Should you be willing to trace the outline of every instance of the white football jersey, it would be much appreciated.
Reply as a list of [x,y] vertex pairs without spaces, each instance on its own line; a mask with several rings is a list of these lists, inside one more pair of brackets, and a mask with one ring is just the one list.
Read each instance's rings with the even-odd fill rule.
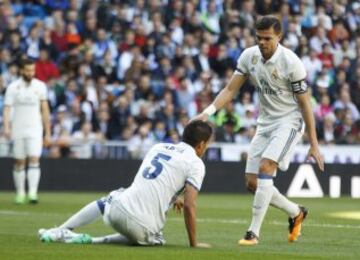
[[11,121],[13,138],[21,138],[42,137],[43,132],[41,112],[41,100],[47,100],[47,86],[41,81],[36,79],[32,79],[29,85],[21,78],[9,84],[6,90],[4,104],[12,107],[12,117]]
[[186,183],[188,183],[198,190],[200,190],[205,174],[205,167],[203,162],[196,154],[194,149],[188,144],[182,142],[178,144],[161,143],[152,147],[145,157],[131,186],[121,193],[121,195],[114,199],[119,201],[126,211],[139,223],[154,233],[162,230],[166,220],[166,213],[172,206],[177,197],[183,192]]
[[304,81],[306,77],[306,71],[303,64],[295,53],[279,44],[276,51],[270,59],[265,62],[257,45],[247,49],[240,55],[235,74],[247,75],[255,86],[259,96],[260,106],[260,111],[257,123],[259,132],[264,132],[272,130],[282,123],[292,124],[299,128],[303,125],[301,112],[294,93],[301,93],[306,91],[307,87]]

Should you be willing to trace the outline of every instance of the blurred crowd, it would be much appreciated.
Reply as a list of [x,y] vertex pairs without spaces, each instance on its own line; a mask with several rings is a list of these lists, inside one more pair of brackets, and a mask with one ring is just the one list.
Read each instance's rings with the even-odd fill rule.
[[[360,144],[360,62],[357,58],[360,53],[360,2],[344,0],[242,0],[112,0],[104,1],[66,0],[12,1],[2,0],[0,4],[0,112],[2,112],[4,94],[9,83],[19,76],[18,63],[23,56],[36,60],[36,77],[47,83],[52,117],[52,132],[53,144],[48,152],[51,157],[69,156],[84,157],[83,150],[70,149],[71,144],[117,140],[129,142],[128,149],[133,158],[140,158],[150,145],[159,141],[178,142],[186,123],[210,103],[232,75],[238,58],[244,49],[256,44],[254,36],[254,24],[258,15],[275,14],[281,19],[284,35],[282,44],[296,52],[303,61],[308,72],[307,83],[311,86],[313,107],[320,143],[325,144]],[[248,81],[234,100],[212,118],[216,128],[215,141],[248,144],[255,133],[258,102],[254,86]]]

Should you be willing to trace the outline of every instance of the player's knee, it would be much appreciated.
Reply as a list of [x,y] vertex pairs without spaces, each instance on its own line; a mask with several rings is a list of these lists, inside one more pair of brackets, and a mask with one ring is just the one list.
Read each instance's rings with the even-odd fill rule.
[[39,165],[39,158],[35,157],[30,157],[29,160],[29,166],[36,167],[40,166]]
[[260,163],[259,172],[261,173],[270,174],[274,173],[277,168],[277,163],[271,160],[266,159],[262,159]]
[[257,179],[255,175],[253,176],[255,177],[250,177],[246,176],[245,179],[246,186],[247,190],[251,192],[251,193],[255,193],[257,188]]
[[14,165],[16,170],[23,170],[25,167],[25,160],[15,160],[15,165]]

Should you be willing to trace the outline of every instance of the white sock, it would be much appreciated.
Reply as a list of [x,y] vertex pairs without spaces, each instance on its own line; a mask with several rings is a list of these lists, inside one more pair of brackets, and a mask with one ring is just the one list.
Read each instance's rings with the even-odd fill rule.
[[93,237],[92,239],[92,243],[97,244],[111,243],[126,244],[130,244],[130,240],[124,236],[118,233],[114,234],[100,237]]
[[97,203],[97,201],[94,201],[88,204],[79,211],[72,216],[64,223],[60,226],[60,228],[64,228],[72,230],[78,227],[86,225],[92,222],[101,216],[101,212]]
[[253,212],[252,221],[250,225],[249,230],[253,232],[259,237],[260,230],[262,222],[266,214],[267,210],[269,206],[273,191],[273,181],[272,177],[263,174],[259,174],[258,177],[258,184],[253,203],[253,207],[252,214]]
[[293,202],[289,200],[283,195],[281,194],[275,186],[273,186],[273,194],[270,202],[271,204],[272,205],[282,210],[287,213],[289,217],[293,218],[299,215],[300,211],[299,205],[298,205]]
[[40,179],[40,175],[41,175],[40,171],[39,164],[30,164],[28,170],[27,175],[29,191],[28,192],[30,198],[33,197],[37,197],[38,188]]
[[16,191],[17,196],[25,196],[25,169],[19,169],[21,170],[14,169],[13,171],[13,175],[14,183]]

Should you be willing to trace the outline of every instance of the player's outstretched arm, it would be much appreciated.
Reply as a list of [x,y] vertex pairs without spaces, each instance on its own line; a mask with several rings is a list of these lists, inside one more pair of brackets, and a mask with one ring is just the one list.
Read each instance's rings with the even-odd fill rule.
[[187,231],[190,245],[190,247],[208,248],[212,247],[208,244],[204,243],[198,243],[196,237],[196,202],[198,194],[198,192],[196,188],[189,184],[186,184],[185,188],[184,201],[184,217]]
[[206,121],[208,118],[210,116],[220,109],[226,104],[231,101],[239,90],[246,80],[247,76],[242,75],[234,73],[232,77],[228,84],[220,92],[210,106],[209,106],[200,114],[193,119],[197,120],[201,120]]
[[306,127],[310,142],[310,148],[308,154],[308,160],[311,157],[316,161],[318,166],[321,171],[324,171],[324,162],[319,150],[318,142],[316,134],[315,126],[315,122],[311,106],[309,92],[304,92],[306,93],[298,94],[296,95],[300,106],[301,107],[302,115],[306,125]]

